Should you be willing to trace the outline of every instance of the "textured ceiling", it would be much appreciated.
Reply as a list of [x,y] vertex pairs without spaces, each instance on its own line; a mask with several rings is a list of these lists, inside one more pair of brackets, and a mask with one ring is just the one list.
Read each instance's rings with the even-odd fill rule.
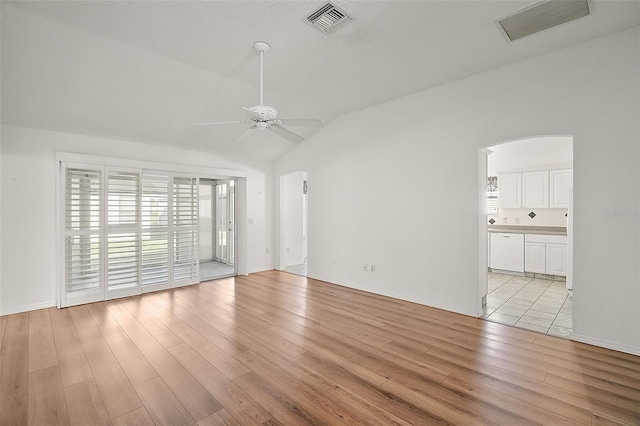
[[[270,43],[271,49],[265,56],[265,103],[278,109],[281,118],[319,118],[328,123],[345,113],[635,26],[640,24],[640,3],[635,1],[595,1],[593,15],[509,44],[496,28],[495,20],[535,3],[531,1],[475,1],[336,1],[355,20],[327,37],[304,22],[303,18],[325,2],[309,1],[86,1],[2,2],[1,32],[2,124],[7,124],[118,138],[216,151],[237,158],[275,159],[293,146],[270,132],[245,132],[242,125],[206,127],[192,126],[196,122],[245,119],[240,107],[259,104],[259,58],[252,46],[257,39]],[[290,128],[306,137],[315,130]]]

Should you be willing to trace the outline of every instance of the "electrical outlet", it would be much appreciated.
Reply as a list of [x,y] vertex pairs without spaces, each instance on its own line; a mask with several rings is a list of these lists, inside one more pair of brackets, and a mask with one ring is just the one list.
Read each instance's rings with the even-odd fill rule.
[[515,223],[518,224],[519,224],[519,219],[517,216],[515,219]]
[[375,265],[372,264],[370,267],[371,272],[374,273],[375,273],[375,267],[376,269]]
[[507,224],[508,218],[504,217],[506,218],[503,218],[503,224]]
[[366,273],[368,270],[368,264],[364,263],[366,264],[363,264],[363,269]]

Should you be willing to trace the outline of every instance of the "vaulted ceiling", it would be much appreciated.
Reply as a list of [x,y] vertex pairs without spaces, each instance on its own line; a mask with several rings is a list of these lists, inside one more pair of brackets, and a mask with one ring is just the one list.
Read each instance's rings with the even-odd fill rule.
[[[594,1],[592,15],[514,42],[507,42],[494,21],[536,3],[532,1],[340,1],[335,3],[355,19],[329,36],[308,25],[303,19],[325,1],[255,1],[45,1],[1,2],[1,116],[3,124],[37,128],[214,151],[236,158],[275,159],[294,146],[270,132],[244,132],[246,125],[194,126],[197,122],[242,120],[246,117],[240,107],[259,104],[259,57],[252,46],[256,40],[268,41],[272,48],[265,56],[265,103],[276,108],[282,118],[321,118],[326,124],[347,112],[467,77],[640,24],[640,1]],[[307,138],[316,130],[290,127]]]

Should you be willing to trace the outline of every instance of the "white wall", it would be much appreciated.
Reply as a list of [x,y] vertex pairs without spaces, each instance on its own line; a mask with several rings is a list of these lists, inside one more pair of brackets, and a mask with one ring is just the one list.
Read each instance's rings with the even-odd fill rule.
[[[343,116],[276,162],[276,176],[289,170],[307,170],[313,184],[313,196],[309,198],[309,276],[324,280],[475,316],[479,315],[478,272],[479,268],[478,149],[505,141],[541,135],[574,135],[575,226],[574,279],[574,339],[640,354],[639,217],[607,217],[605,209],[637,210],[640,206],[639,145],[639,32],[636,28],[508,66]],[[362,271],[362,263],[377,264],[376,273]],[[397,202],[387,203],[391,196]]]
[[282,199],[283,229],[283,236],[284,262],[283,267],[302,264],[305,256],[305,240],[303,236],[303,183],[306,178],[306,173],[298,171],[287,174],[281,177],[282,181]]
[[1,165],[1,200],[2,206],[0,226],[2,230],[0,274],[2,297],[0,314],[5,314],[50,306],[55,303],[56,277],[55,252],[56,224],[55,198],[56,194],[54,153],[59,151],[118,158],[212,168],[244,170],[246,174],[247,190],[247,207],[241,216],[247,218],[246,232],[247,246],[247,271],[251,272],[273,268],[273,261],[266,249],[271,247],[272,229],[268,226],[272,221],[272,207],[270,199],[265,194],[272,191],[272,165],[266,165],[261,169],[232,162],[211,154],[174,148],[153,146],[132,142],[8,126],[2,126]]

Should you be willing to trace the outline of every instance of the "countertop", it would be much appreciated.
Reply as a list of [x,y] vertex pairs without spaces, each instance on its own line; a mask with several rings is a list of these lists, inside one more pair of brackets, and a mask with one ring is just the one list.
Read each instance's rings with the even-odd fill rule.
[[515,233],[531,234],[550,235],[567,235],[567,227],[552,227],[532,226],[510,225],[494,225],[488,225],[488,232]]

